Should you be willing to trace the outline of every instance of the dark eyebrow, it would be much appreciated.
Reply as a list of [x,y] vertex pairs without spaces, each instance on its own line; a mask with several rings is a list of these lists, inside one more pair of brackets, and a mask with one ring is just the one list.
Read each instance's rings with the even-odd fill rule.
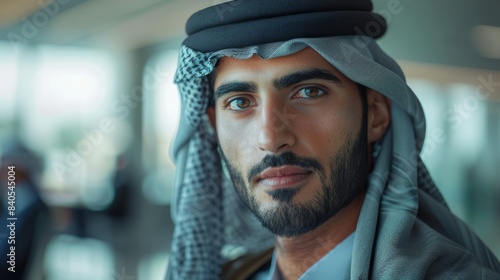
[[[327,70],[316,68],[309,69],[292,73],[276,79],[273,82],[274,87],[279,90],[286,88],[304,81],[316,79],[325,80],[332,82],[342,87],[344,86],[341,80],[331,72]],[[251,82],[233,81],[223,82],[214,92],[214,99],[216,100],[229,93],[234,92],[256,92],[257,85]]]
[[223,83],[215,90],[214,95],[215,100],[219,99],[220,98],[224,95],[233,92],[256,92],[256,86],[254,83],[248,82],[231,81],[229,82],[225,82]]
[[336,84],[342,87],[344,86],[341,80],[335,75],[331,72],[327,70],[316,68],[312,68],[310,69],[304,70],[289,74],[280,78],[274,80],[273,83],[276,89],[280,90],[286,88],[304,81],[315,79],[327,80]]

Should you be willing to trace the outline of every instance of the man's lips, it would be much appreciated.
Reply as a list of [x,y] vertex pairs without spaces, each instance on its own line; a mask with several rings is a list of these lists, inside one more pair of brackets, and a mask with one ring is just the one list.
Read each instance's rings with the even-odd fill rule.
[[284,166],[272,168],[267,169],[261,173],[256,177],[256,184],[260,184],[268,187],[275,188],[283,188],[295,186],[303,182],[311,176],[312,171],[296,166],[289,166]]

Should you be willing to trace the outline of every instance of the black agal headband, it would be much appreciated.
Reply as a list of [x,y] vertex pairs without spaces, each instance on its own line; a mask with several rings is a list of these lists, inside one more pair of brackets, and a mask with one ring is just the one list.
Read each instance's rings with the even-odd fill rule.
[[195,50],[203,52],[211,52],[228,48],[237,48],[260,44],[290,40],[294,38],[311,38],[350,35],[363,35],[375,38],[381,37],[386,32],[386,23],[383,17],[372,12],[373,6],[370,0],[283,0],[279,1],[257,0],[238,0],[223,3],[203,9],[190,17],[186,25],[186,31],[188,35],[183,44]]

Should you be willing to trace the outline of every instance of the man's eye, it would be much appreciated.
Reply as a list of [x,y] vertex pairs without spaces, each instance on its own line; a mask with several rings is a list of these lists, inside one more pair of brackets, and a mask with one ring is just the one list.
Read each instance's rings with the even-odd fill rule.
[[312,98],[319,97],[325,94],[325,91],[318,87],[303,87],[305,88],[301,88],[294,96],[294,98]]
[[227,104],[227,108],[231,109],[229,110],[238,111],[244,110],[246,109],[252,105],[252,102],[247,98],[240,97],[236,97],[236,98],[229,100]]

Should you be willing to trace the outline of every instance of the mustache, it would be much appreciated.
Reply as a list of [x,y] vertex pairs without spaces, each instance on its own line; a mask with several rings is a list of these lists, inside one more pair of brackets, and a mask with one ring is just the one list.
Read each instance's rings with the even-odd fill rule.
[[305,169],[319,171],[321,174],[325,172],[319,161],[313,158],[303,157],[297,155],[291,152],[287,152],[277,155],[266,155],[259,164],[254,165],[250,170],[247,177],[248,182],[253,182],[254,177],[266,169],[272,167],[278,167],[286,165],[292,165],[301,167]]

